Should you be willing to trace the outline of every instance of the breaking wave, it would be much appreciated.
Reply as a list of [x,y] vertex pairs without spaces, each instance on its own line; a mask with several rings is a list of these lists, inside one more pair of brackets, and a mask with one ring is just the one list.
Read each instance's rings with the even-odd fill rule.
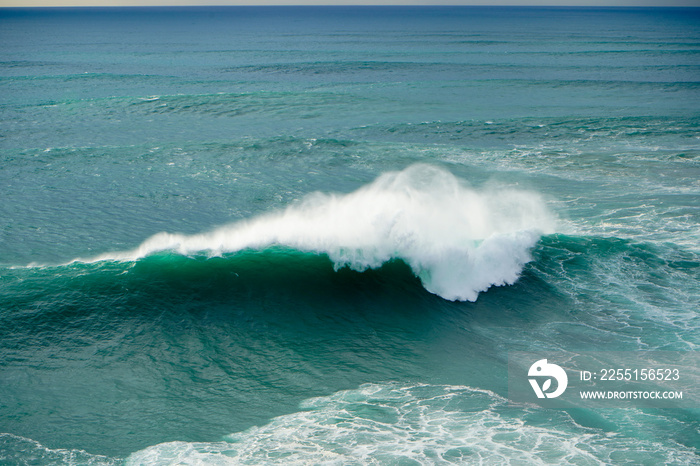
[[493,286],[514,284],[525,264],[531,260],[530,251],[542,234],[554,231],[554,217],[538,194],[521,190],[493,187],[475,190],[445,170],[431,165],[417,164],[402,171],[385,173],[369,184],[349,194],[314,193],[285,209],[195,235],[159,233],[149,238],[134,250],[104,254],[90,259],[76,259],[82,262],[111,260],[133,261],[158,252],[170,251],[185,255],[205,252],[211,256],[251,249],[258,250],[281,246],[301,251],[328,255],[336,269],[347,267],[359,271],[376,268],[393,259],[400,259],[408,264],[427,290],[448,300],[475,301],[479,293]]

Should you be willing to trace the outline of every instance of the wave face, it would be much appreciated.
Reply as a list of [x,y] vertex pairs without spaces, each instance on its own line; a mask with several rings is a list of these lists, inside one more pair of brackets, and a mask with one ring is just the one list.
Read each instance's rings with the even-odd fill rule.
[[[541,237],[517,284],[484,292],[475,303],[448,301],[425,291],[404,261],[392,261],[375,270],[358,273],[346,268],[336,272],[327,256],[281,248],[242,251],[215,257],[158,252],[133,262],[108,261],[4,270],[0,291],[0,335],[4,393],[17,403],[0,406],[8,434],[0,438],[0,463],[39,457],[38,464],[87,464],[111,464],[126,456],[132,464],[282,464],[290,458],[300,464],[392,464],[409,458],[420,462],[503,463],[525,457],[529,463],[560,464],[696,464],[698,410],[586,409],[572,420],[565,413],[523,409],[504,401],[508,384],[503,363],[511,350],[588,351],[592,348],[631,351],[644,349],[682,351],[698,345],[697,295],[700,282],[700,256],[673,245],[634,242],[622,239],[554,234]],[[69,428],[53,434],[49,421],[39,426],[22,414],[30,409],[51,418],[85,412]],[[95,425],[115,442],[108,451],[102,437],[92,445],[76,445],[71,438],[94,436]],[[110,455],[91,458],[86,452]]]
[[519,190],[491,188],[479,191],[470,188],[447,171],[434,166],[418,164],[399,172],[386,173],[370,184],[346,195],[315,193],[283,211],[261,216],[252,220],[225,226],[211,232],[189,236],[169,233],[156,234],[131,251],[101,255],[91,260],[135,260],[157,252],[169,250],[185,255],[204,252],[214,255],[250,249],[260,250],[274,246],[284,246],[302,251],[327,254],[338,269],[344,267],[359,271],[378,267],[393,259],[403,259],[421,280],[427,290],[448,300],[475,301],[479,293],[491,287],[515,283],[526,262],[531,260],[529,252],[543,232],[553,231],[554,218],[539,195]]

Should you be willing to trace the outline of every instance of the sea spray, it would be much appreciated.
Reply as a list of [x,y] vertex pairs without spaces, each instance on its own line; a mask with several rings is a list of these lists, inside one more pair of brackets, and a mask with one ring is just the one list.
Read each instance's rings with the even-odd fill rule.
[[427,290],[449,300],[476,301],[478,293],[490,287],[514,283],[530,257],[529,252],[543,233],[553,232],[555,219],[540,196],[528,191],[491,187],[480,190],[473,189],[446,170],[432,165],[416,164],[401,171],[382,174],[375,181],[348,194],[313,193],[282,211],[273,212],[245,221],[224,226],[209,232],[193,235],[157,233],[132,251],[103,254],[88,261],[135,260],[166,249],[185,255],[206,252],[212,256],[249,249],[260,250],[275,246],[284,246],[307,252],[327,254],[337,269],[347,267],[359,271],[378,267],[391,259],[400,259],[406,262],[420,279]]

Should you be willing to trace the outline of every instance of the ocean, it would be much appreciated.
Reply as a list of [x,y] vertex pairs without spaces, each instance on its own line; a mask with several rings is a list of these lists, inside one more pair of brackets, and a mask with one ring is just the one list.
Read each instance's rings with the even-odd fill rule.
[[[700,334],[700,9],[658,8],[370,7],[205,7],[190,8],[0,9],[0,463],[9,465],[282,464],[699,464],[700,450],[697,354]],[[685,396],[669,409],[630,400],[551,407],[511,399],[508,391],[518,384],[508,365],[514,354],[529,353],[566,365],[552,355],[585,352],[684,355],[674,367],[686,382]],[[569,385],[584,380],[569,369]]]

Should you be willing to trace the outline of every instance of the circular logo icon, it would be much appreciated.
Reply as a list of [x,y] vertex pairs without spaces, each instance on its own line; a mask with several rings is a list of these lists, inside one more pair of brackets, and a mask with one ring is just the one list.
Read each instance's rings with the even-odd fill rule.
[[[538,398],[555,398],[564,393],[568,383],[568,377],[565,371],[559,365],[547,363],[547,359],[541,359],[532,364],[528,372],[528,377],[536,377],[528,379]],[[556,388],[551,392],[553,378],[556,382]],[[538,380],[542,381],[541,386]]]

